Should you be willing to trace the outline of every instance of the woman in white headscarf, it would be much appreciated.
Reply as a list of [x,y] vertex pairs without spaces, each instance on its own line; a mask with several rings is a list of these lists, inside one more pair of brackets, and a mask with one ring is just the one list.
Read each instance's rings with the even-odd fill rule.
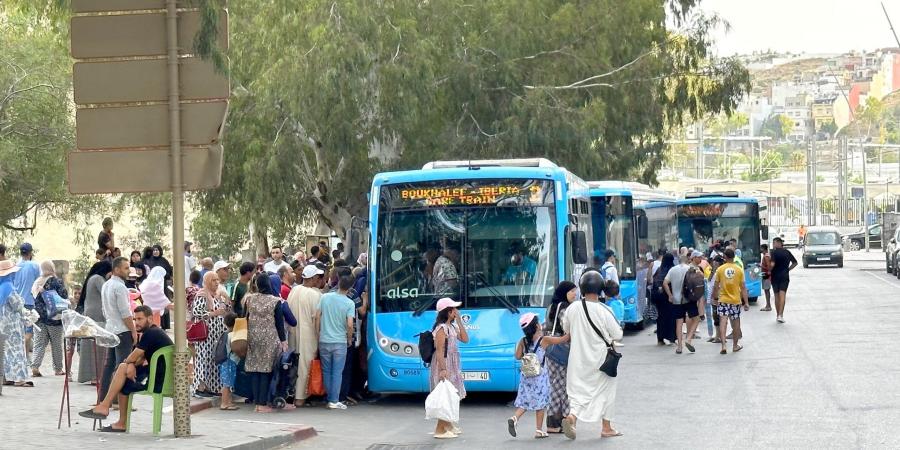
[[150,307],[153,312],[153,323],[158,326],[160,325],[160,318],[162,314],[171,302],[165,294],[165,285],[166,269],[161,266],[156,266],[151,269],[149,275],[146,280],[141,283],[139,287],[143,304]]
[[44,293],[54,291],[63,299],[68,299],[68,293],[62,281],[56,276],[54,262],[47,260],[40,263],[41,275],[34,283],[32,287],[32,293],[35,299],[35,309],[39,315],[38,326],[39,330],[35,334],[35,344],[31,365],[33,377],[41,377],[40,369],[47,346],[51,347],[52,356],[55,375],[65,375],[63,364],[63,329],[61,319],[59,315],[50,316],[49,298],[45,298]]

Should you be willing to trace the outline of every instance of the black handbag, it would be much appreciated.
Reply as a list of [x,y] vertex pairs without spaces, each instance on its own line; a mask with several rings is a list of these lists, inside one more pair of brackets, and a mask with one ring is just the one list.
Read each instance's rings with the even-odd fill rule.
[[[567,342],[563,344],[553,344],[547,347],[545,353],[545,357],[562,366],[567,366],[569,357],[570,346]],[[551,332],[551,336],[555,336],[555,330],[556,324],[559,320],[559,314],[562,303],[558,303],[555,318]]]
[[622,355],[615,350],[611,342],[607,341],[603,334],[593,322],[590,317],[586,304],[586,300],[582,300],[582,303],[587,321],[596,333],[604,342],[606,344],[607,352],[604,362],[600,366],[599,370],[610,377],[616,377],[618,365]]

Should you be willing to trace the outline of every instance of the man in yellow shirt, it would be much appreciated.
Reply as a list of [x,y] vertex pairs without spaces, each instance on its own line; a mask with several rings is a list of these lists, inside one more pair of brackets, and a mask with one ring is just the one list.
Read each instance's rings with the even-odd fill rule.
[[[740,319],[742,310],[749,311],[748,293],[744,281],[744,272],[735,262],[735,251],[729,247],[725,252],[726,263],[718,268],[715,275],[715,285],[712,296],[716,304],[717,312],[720,317],[719,326],[719,335],[723,337],[727,336],[727,326],[730,319],[733,332],[733,351],[738,352],[743,348],[738,343],[741,336]],[[722,347],[719,354],[727,354],[726,345],[727,339],[721,338]]]

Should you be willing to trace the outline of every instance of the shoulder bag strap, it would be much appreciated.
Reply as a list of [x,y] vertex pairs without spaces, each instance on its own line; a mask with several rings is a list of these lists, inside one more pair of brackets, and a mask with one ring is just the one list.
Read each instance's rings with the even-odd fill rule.
[[581,301],[583,305],[583,307],[587,321],[596,333],[603,340],[607,347],[610,347],[610,344],[599,329],[593,322],[590,317],[589,312],[586,305],[586,300],[582,299]]
[[554,320],[551,332],[551,336],[555,336],[555,331],[556,325],[559,320],[559,314],[561,307],[562,303],[558,303],[557,306],[556,310],[556,314],[554,316]]

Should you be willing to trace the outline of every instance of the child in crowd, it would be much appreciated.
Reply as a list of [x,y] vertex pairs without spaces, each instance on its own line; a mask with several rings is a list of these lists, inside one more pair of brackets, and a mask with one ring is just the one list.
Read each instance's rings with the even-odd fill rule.
[[[235,324],[237,317],[234,313],[229,313],[224,316],[224,323],[228,331],[219,338],[224,342],[224,361],[219,362],[219,373],[222,386],[221,391],[221,410],[231,411],[240,409],[233,402],[232,391],[234,387],[237,373],[237,364],[240,360],[238,356],[232,351],[230,340]],[[221,354],[217,357],[221,359]]]
[[511,436],[516,437],[518,421],[527,411],[536,411],[536,424],[537,424],[534,438],[539,439],[549,437],[543,429],[545,412],[550,400],[550,383],[548,373],[543,367],[543,363],[546,347],[552,344],[560,343],[565,339],[561,337],[544,336],[538,322],[538,316],[533,313],[526,313],[520,316],[519,322],[525,336],[517,345],[515,353],[516,360],[523,361],[523,365],[530,363],[522,359],[528,354],[530,359],[534,358],[540,366],[538,375],[526,375],[524,366],[521,373],[517,396],[514,404],[517,408],[514,415],[507,420],[508,430]]

